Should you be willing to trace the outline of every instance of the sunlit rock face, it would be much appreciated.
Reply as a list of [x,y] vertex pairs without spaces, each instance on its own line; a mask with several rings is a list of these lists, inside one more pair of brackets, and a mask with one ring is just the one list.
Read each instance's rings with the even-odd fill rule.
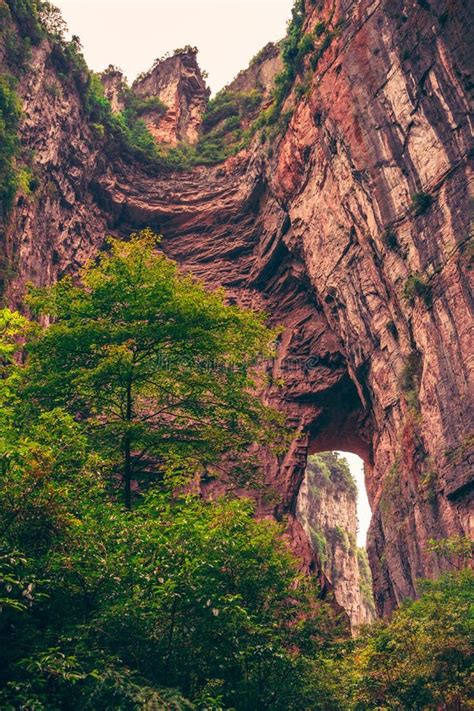
[[103,87],[105,96],[110,103],[111,108],[114,113],[120,113],[125,107],[125,102],[126,80],[121,70],[109,64],[109,67],[102,73],[100,77]]
[[207,87],[196,59],[197,50],[192,47],[177,51],[171,56],[157,61],[151,70],[136,80],[131,88],[133,93],[137,98],[148,99],[155,97],[163,103],[165,108],[163,112],[152,107],[143,111],[141,115],[149,130],[157,142],[174,145],[181,142],[196,143],[199,137],[199,130],[210,92]]
[[356,509],[357,489],[346,461],[335,453],[327,452],[320,455],[314,455],[309,458],[303,482],[298,495],[296,515],[309,539],[312,549],[318,557],[331,584],[336,601],[348,614],[354,631],[362,625],[370,622],[374,619],[375,609],[370,578],[365,563],[364,551],[357,548],[357,513]]
[[[268,365],[269,385],[260,395],[284,412],[296,435],[285,456],[262,458],[269,495],[260,497],[260,513],[288,521],[289,536],[304,565],[325,581],[323,567],[295,513],[309,453],[331,450],[350,450],[364,458],[367,489],[373,515],[367,543],[378,612],[388,614],[404,597],[416,595],[416,578],[436,575],[446,563],[427,551],[428,539],[473,532],[471,373],[472,363],[469,191],[471,140],[469,99],[473,25],[467,3],[348,0],[307,4],[306,30],[323,21],[333,34],[302,95],[290,94],[283,108],[294,107],[288,126],[266,143],[257,134],[246,149],[217,166],[199,166],[187,171],[151,168],[129,156],[110,150],[87,120],[75,82],[58,78],[47,41],[32,50],[32,68],[19,83],[24,110],[21,134],[23,149],[30,150],[41,183],[32,197],[19,194],[3,237],[5,261],[11,269],[5,296],[18,304],[25,280],[46,283],[75,270],[102,246],[106,232],[123,235],[146,224],[163,233],[162,250],[211,285],[227,287],[230,300],[267,311],[270,323],[283,325],[276,359]],[[136,84],[145,96],[157,96],[170,108],[169,124],[149,126],[159,140],[197,140],[206,91],[196,73],[194,57],[168,59],[170,81],[161,85],[164,69],[154,70]],[[185,110],[175,96],[180,81],[187,85]]]

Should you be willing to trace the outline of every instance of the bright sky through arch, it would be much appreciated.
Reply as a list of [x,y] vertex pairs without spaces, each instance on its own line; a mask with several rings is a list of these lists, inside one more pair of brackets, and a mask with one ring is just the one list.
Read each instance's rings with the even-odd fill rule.
[[130,82],[141,72],[148,69],[156,58],[167,52],[188,44],[198,46],[200,67],[209,73],[208,83],[214,93],[231,81],[241,69],[247,67],[250,60],[268,41],[277,41],[285,35],[287,22],[291,15],[292,0],[52,0],[60,8],[71,33],[79,36],[83,45],[85,58],[91,70],[102,71],[109,64],[117,65],[122,69]]
[[359,547],[366,547],[366,542],[367,531],[370,524],[371,516],[371,511],[365,486],[364,469],[364,465],[362,459],[358,456],[352,453],[342,451],[338,453],[346,459],[356,483],[358,492],[357,507],[358,526],[357,543]]

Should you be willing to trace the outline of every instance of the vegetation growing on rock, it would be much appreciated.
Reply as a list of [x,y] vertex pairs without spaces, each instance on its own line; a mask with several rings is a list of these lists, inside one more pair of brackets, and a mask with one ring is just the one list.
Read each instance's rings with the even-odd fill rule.
[[[165,484],[188,479],[187,461],[156,463],[159,475],[138,483],[132,512],[124,509],[117,462],[97,446],[92,427],[100,424],[93,397],[81,410],[58,401],[53,408],[27,399],[22,375],[29,370],[12,357],[24,338],[30,344],[43,336],[19,316],[5,311],[1,321],[1,472],[0,527],[3,548],[0,554],[0,630],[2,705],[8,708],[223,708],[434,709],[469,705],[472,575],[462,570],[429,585],[418,603],[403,605],[403,615],[368,631],[354,646],[336,629],[330,608],[316,599],[317,587],[298,573],[281,540],[279,527],[256,524],[251,505],[226,501],[208,505]],[[299,184],[282,203],[298,254],[276,249],[274,261],[289,269],[315,302],[304,322],[317,322],[327,288],[307,264],[320,221],[322,233],[319,265],[328,277],[327,260],[341,265],[330,270],[344,309],[329,331],[292,330],[293,343],[327,349],[331,384],[323,370],[317,373],[317,387],[292,391],[301,403],[305,423],[311,415],[324,430],[326,415],[345,414],[338,372],[359,383],[369,412],[385,423],[369,432],[374,448],[374,496],[380,502],[379,534],[371,538],[382,572],[377,582],[378,605],[386,611],[415,587],[416,570],[435,571],[452,551],[464,553],[459,543],[436,541],[432,553],[420,551],[420,541],[443,530],[460,530],[462,522],[455,507],[467,503],[465,483],[457,474],[467,462],[470,432],[465,417],[461,342],[451,349],[450,333],[463,337],[461,273],[455,265],[456,252],[450,252],[449,271],[432,281],[437,293],[451,293],[450,312],[437,300],[438,320],[422,330],[418,318],[406,322],[394,308],[401,281],[384,276],[361,230],[357,260],[348,262],[324,229],[321,208],[313,220],[295,218],[295,197],[300,208],[331,205],[332,191],[318,204],[318,177],[340,159],[322,157],[307,174],[312,196]],[[56,214],[22,203],[22,218],[12,224],[12,246],[23,250],[15,296],[23,278],[53,276],[94,250],[102,239],[85,221],[77,206],[111,217],[90,194],[76,193],[74,207],[64,209],[65,186],[48,186],[37,201],[55,191]],[[429,91],[406,97],[412,108],[429,111],[431,97],[446,96],[446,108],[439,103],[439,135],[418,126],[416,140],[430,146],[435,166],[437,146],[462,168],[462,156],[452,141],[448,112],[457,117],[456,141],[464,140],[465,126],[452,96],[461,96],[447,44],[443,60],[420,26],[420,60],[411,64],[415,82],[422,72],[428,43],[433,47]],[[264,172],[234,199],[227,190],[226,212],[208,209],[205,223],[182,221],[180,229],[170,226],[170,241],[198,242],[205,230],[209,239],[231,236],[244,253],[250,244],[257,254],[280,221],[271,197],[259,194],[259,215],[245,214],[252,240],[238,227],[245,196],[269,174]],[[424,256],[398,218],[443,232],[442,243],[426,229],[419,240],[435,252],[465,235],[459,185],[445,174],[437,226],[428,218],[414,221],[414,212],[391,202],[412,270],[425,269]],[[76,42],[64,49],[56,43],[45,61],[52,81],[44,99],[54,108],[67,93],[81,106],[74,85],[86,95],[90,76],[82,69]],[[421,347],[426,373],[439,373],[434,392],[422,389],[416,415],[402,411],[402,426],[386,424],[397,417],[401,357]],[[127,162],[127,138],[119,139],[85,107],[95,151],[118,151],[127,169],[135,168],[141,195],[101,193],[117,209],[121,196],[132,209],[140,199],[149,210],[151,193],[138,163]],[[349,86],[348,63],[362,77],[367,54],[349,40],[340,66],[349,101],[363,98],[368,87]],[[409,136],[403,156],[386,143],[382,163],[400,166],[410,185],[419,185],[420,167]],[[74,156],[66,136],[47,142],[38,159],[60,173]],[[376,43],[383,33],[385,49],[392,50],[397,33],[384,8],[363,24]],[[261,263],[251,257],[239,273],[240,284],[271,292],[274,271],[258,285]],[[360,202],[374,226],[394,195],[386,187]],[[358,156],[351,133],[356,123],[349,117],[336,125],[339,157]],[[336,71],[331,69],[316,113],[331,142],[331,85]],[[400,327],[400,350],[391,340],[386,355],[379,350],[377,331],[393,315]],[[8,41],[9,66],[28,54],[28,45]],[[364,151],[364,175],[386,175],[385,168]],[[130,144],[141,162],[146,156],[147,129],[133,119],[134,134],[143,141],[143,152]],[[290,292],[283,284],[269,301],[279,316]],[[352,204],[358,204],[360,172],[344,181]],[[355,216],[333,199],[334,214],[344,229]],[[396,373],[385,380],[376,359],[388,355]],[[96,181],[97,172],[76,167],[77,185]],[[366,148],[374,147],[363,111],[357,117]],[[384,464],[397,454],[401,454],[383,493]],[[104,154],[100,161],[111,183],[121,182]],[[369,316],[375,296],[386,295],[386,308]],[[80,237],[72,242],[70,216],[79,217]],[[418,377],[408,377],[407,402],[417,390]],[[19,166],[18,183],[28,190],[28,169]],[[133,130],[121,120],[116,124],[117,136]],[[450,92],[439,66],[450,76],[457,91]],[[304,127],[293,123],[294,135],[300,146]],[[226,131],[236,131],[238,116],[229,116]],[[79,124],[86,144],[91,140],[85,120]],[[202,266],[201,244],[191,256]],[[322,398],[325,404],[322,415],[312,404]],[[229,164],[228,183],[240,175]],[[365,303],[367,276],[374,291]],[[387,22],[388,33],[376,30],[378,21]],[[297,479],[297,469],[288,467],[288,479]],[[333,349],[329,333],[344,344]],[[348,371],[346,359],[362,366]],[[63,156],[54,163],[47,156],[55,152]],[[211,171],[220,190],[219,171]],[[213,230],[218,217],[223,232]],[[49,232],[40,231],[52,217]],[[348,104],[337,105],[339,117]],[[438,415],[443,427],[432,426]],[[345,539],[334,526],[334,537]],[[202,208],[202,191],[195,202]],[[386,84],[386,97],[395,98]],[[150,460],[147,473],[156,473]],[[308,163],[316,156],[312,145]],[[419,432],[411,426],[416,416]]]
[[[273,334],[264,327],[261,316],[224,304],[221,293],[208,293],[190,277],[179,277],[174,264],[154,251],[155,237],[148,231],[124,243],[114,241],[98,263],[86,266],[79,285],[65,279],[48,290],[34,290],[29,301],[34,310],[49,314],[53,321],[45,329],[6,309],[1,313],[0,528],[0,579],[3,610],[0,616],[2,705],[13,708],[60,709],[79,704],[83,708],[163,708],[172,697],[180,708],[245,707],[302,708],[311,695],[312,656],[334,634],[332,609],[318,604],[315,582],[301,574],[281,538],[281,526],[255,520],[250,502],[227,499],[206,503],[181,486],[218,463],[224,450],[230,475],[235,471],[240,483],[246,448],[262,434],[270,440],[265,423],[268,411],[249,392],[251,367],[256,358],[267,355]],[[228,455],[233,446],[240,454],[234,465]],[[125,481],[125,506],[120,492]]]
[[8,76],[0,76],[0,218],[5,216],[13,201],[18,185],[18,170],[16,166],[15,158],[18,148],[17,128],[20,115],[20,102],[15,90],[15,82],[13,77]]
[[420,298],[427,307],[431,306],[432,300],[431,285],[427,283],[426,278],[419,274],[411,274],[405,283],[404,290],[404,295],[405,299],[410,306],[414,305],[416,298]]
[[347,461],[336,452],[325,452],[313,455],[308,460],[308,469],[310,476],[310,485],[317,491],[319,482],[323,479],[331,482],[344,489],[351,497],[355,499],[357,495],[357,487],[348,465]]

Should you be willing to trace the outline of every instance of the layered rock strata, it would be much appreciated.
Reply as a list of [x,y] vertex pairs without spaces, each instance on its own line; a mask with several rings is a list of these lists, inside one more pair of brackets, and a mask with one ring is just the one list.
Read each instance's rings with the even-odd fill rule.
[[[390,0],[326,0],[306,5],[305,31],[316,31],[322,22],[330,38],[313,69],[305,65],[305,91],[290,95],[281,110],[293,110],[287,127],[268,144],[257,134],[247,147],[217,166],[197,166],[187,171],[151,168],[121,153],[105,152],[100,138],[88,122],[82,99],[73,82],[58,75],[47,39],[32,49],[31,69],[20,78],[19,90],[23,103],[21,142],[30,152],[40,186],[33,195],[18,194],[3,241],[10,274],[6,295],[11,304],[19,304],[25,280],[45,284],[77,268],[101,247],[107,232],[123,235],[148,224],[163,234],[164,252],[212,286],[225,286],[231,300],[267,311],[270,323],[284,326],[274,363],[270,367],[272,384],[261,396],[284,411],[296,435],[286,455],[265,462],[267,488],[279,498],[262,497],[261,512],[288,519],[288,531],[305,564],[324,578],[324,571],[296,517],[297,498],[309,453],[338,449],[355,452],[364,459],[368,494],[373,514],[367,543],[378,612],[387,615],[402,598],[415,595],[417,577],[437,575],[445,563],[427,550],[428,539],[473,532],[472,375],[472,323],[470,193],[472,182],[472,129],[469,98],[472,87],[472,6],[462,2]],[[192,82],[188,91],[197,91],[195,104],[189,97],[186,112],[175,103],[167,139],[196,141],[206,90]],[[159,86],[165,67],[159,65],[138,84],[144,96],[157,96],[171,107]],[[181,70],[166,81],[166,87],[184,81]],[[185,131],[181,133],[179,116],[186,114]]]

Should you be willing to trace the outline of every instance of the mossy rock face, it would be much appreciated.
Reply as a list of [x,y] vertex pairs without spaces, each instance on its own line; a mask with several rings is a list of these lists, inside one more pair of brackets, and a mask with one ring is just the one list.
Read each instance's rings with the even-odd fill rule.
[[417,298],[421,300],[428,308],[432,303],[432,292],[431,287],[424,276],[417,273],[408,277],[404,287],[404,297],[406,301],[410,306],[414,305]]
[[331,483],[344,490],[355,500],[357,495],[357,487],[346,460],[335,452],[326,452],[312,455],[308,459],[307,469],[309,486],[317,489],[327,484]]

